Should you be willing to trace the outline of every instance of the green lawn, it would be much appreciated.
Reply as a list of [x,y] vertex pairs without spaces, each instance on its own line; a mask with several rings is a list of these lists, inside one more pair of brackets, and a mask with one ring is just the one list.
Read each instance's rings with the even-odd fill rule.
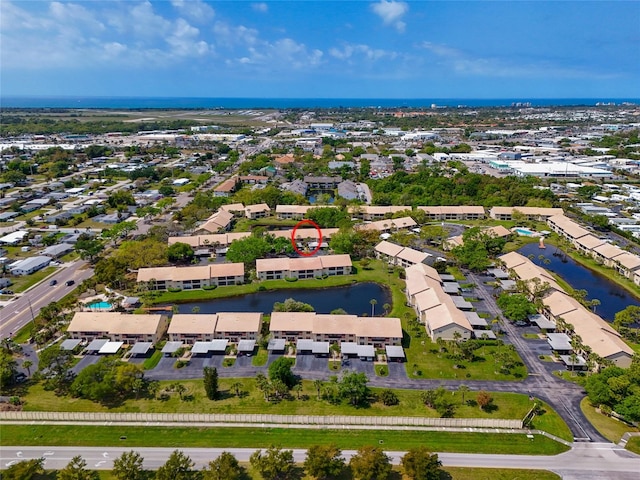
[[593,426],[606,438],[614,443],[618,443],[625,432],[636,432],[640,431],[639,429],[627,425],[610,417],[598,413],[594,407],[590,404],[589,400],[585,397],[581,402],[580,406],[582,411]]
[[544,470],[505,469],[473,468],[447,467],[443,469],[450,474],[453,480],[561,480],[560,476],[552,472]]
[[288,448],[304,448],[319,444],[334,443],[343,449],[352,449],[367,445],[379,445],[388,450],[404,450],[420,445],[425,445],[433,451],[442,452],[553,455],[567,451],[568,447],[541,435],[529,440],[525,434],[456,433],[446,432],[344,430],[313,429],[312,436],[307,429],[229,428],[203,428],[189,427],[185,428],[109,426],[47,425],[3,425],[2,445],[115,446],[129,448],[152,446],[156,447],[183,448],[192,447],[223,448],[245,447],[267,448],[272,445]]
[[626,449],[630,451],[639,455],[640,455],[640,437],[638,436],[634,436],[629,439],[626,445]]
[[[39,384],[32,385],[23,397],[25,411],[125,412],[173,413],[264,414],[301,415],[340,415],[440,417],[436,411],[423,405],[419,390],[394,390],[400,402],[397,406],[385,406],[374,398],[368,406],[356,408],[345,403],[336,405],[317,399],[317,391],[312,381],[303,381],[299,401],[293,393],[289,399],[278,402],[265,402],[262,393],[257,387],[254,379],[242,379],[220,378],[219,383],[223,399],[211,402],[205,395],[202,380],[186,380],[181,382],[186,388],[185,396],[193,399],[182,401],[174,391],[166,401],[143,398],[137,400],[129,399],[120,405],[109,408],[91,401],[77,398],[56,396],[53,392],[47,391]],[[501,392],[492,393],[495,409],[489,412],[481,410],[476,406],[463,405],[460,392],[450,392],[451,398],[456,404],[455,418],[482,418],[523,419],[533,405],[526,395]],[[533,426],[568,440],[572,439],[569,429],[553,410],[545,405],[546,412],[535,419]],[[230,387],[235,381],[242,384],[240,397],[236,396]],[[162,381],[160,385],[160,391],[166,389],[174,381]],[[475,399],[475,393],[467,392],[464,400]],[[378,394],[383,389],[371,388],[372,394]]]
[[156,367],[163,356],[162,352],[160,349],[156,349],[150,357],[146,358],[144,362],[143,363],[143,369],[146,370],[150,370]]
[[255,366],[264,366],[266,363],[268,359],[268,351],[265,349],[260,347],[257,352],[252,358],[252,365]]

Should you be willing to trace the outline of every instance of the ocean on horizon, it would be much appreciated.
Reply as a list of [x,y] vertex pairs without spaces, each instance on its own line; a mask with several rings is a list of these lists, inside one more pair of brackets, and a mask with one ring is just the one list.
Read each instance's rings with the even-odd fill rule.
[[598,103],[612,103],[619,105],[624,102],[636,104],[640,104],[640,99],[584,98],[564,98],[546,99],[542,98],[484,99],[409,99],[341,98],[211,98],[189,97],[141,97],[41,96],[0,96],[0,108],[43,108],[104,109],[270,109],[311,108],[429,108],[435,105],[439,107],[507,107],[516,104],[529,104],[534,107],[553,106],[594,106]]

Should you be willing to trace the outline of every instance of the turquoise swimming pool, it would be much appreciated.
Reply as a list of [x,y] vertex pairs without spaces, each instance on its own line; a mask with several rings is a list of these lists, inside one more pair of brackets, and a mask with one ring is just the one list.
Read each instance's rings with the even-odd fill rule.
[[534,232],[528,229],[524,228],[515,228],[514,231],[520,235],[525,236],[534,236],[536,232]]
[[93,303],[88,305],[88,308],[92,309],[103,310],[109,310],[113,308],[113,307],[112,303],[102,301],[100,302]]

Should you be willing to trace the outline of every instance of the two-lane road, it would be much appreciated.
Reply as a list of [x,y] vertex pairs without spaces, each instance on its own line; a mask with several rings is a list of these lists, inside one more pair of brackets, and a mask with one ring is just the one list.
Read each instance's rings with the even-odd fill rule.
[[[37,315],[41,308],[64,297],[80,283],[93,275],[93,269],[89,268],[88,263],[84,261],[77,261],[66,264],[54,274],[8,303],[0,311],[0,339],[10,336],[25,326]],[[73,286],[65,285],[70,279],[75,282]],[[57,284],[53,286],[49,284],[53,279],[57,280]]]
[[[551,456],[484,454],[438,453],[443,466],[498,468],[513,468],[551,470],[561,474],[564,478],[610,480],[637,480],[640,469],[640,457],[612,444],[600,443],[578,444],[570,451],[559,455]],[[255,450],[247,448],[159,448],[111,447],[42,447],[3,447],[0,459],[0,468],[6,468],[21,460],[41,457],[46,459],[45,468],[50,469],[61,469],[76,455],[81,455],[87,462],[87,467],[91,469],[106,470],[112,469],[114,460],[124,452],[132,449],[140,453],[143,458],[145,468],[155,470],[164,464],[174,449],[180,449],[194,461],[197,468],[201,468],[225,451],[231,452],[240,462],[248,462],[251,455]],[[293,449],[294,461],[303,462],[306,456],[306,449]],[[398,465],[405,452],[389,452],[392,463]],[[343,450],[343,456],[347,461],[357,452],[353,450]],[[148,434],[153,435],[152,428]]]

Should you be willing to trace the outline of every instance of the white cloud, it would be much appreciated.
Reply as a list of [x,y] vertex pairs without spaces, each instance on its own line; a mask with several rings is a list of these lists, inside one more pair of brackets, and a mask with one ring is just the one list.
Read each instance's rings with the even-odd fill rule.
[[273,42],[263,41],[259,42],[254,46],[248,48],[247,54],[234,60],[227,61],[231,64],[235,63],[243,65],[249,65],[257,67],[267,67],[271,70],[276,69],[280,70],[290,68],[297,70],[314,67],[320,65],[324,54],[321,50],[307,48],[305,44],[299,43],[292,39],[288,38],[282,38]]
[[358,44],[356,45],[348,44],[340,48],[331,48],[328,53],[333,57],[339,60],[349,61],[357,58],[359,59],[363,58],[369,61],[376,61],[385,58],[390,60],[398,57],[398,53],[381,49],[376,49],[364,44]]
[[253,10],[257,11],[258,12],[264,13],[268,12],[268,7],[267,3],[261,2],[259,3],[254,3],[251,5]]
[[186,20],[179,18],[176,22],[175,28],[172,34],[167,38],[167,42],[172,48],[172,53],[178,56],[198,56],[206,54],[209,50],[209,45],[204,41],[199,39],[200,31],[196,28],[189,24]]
[[381,18],[384,24],[393,26],[398,32],[403,33],[405,29],[406,25],[402,18],[408,11],[409,7],[407,3],[399,1],[380,0],[380,1],[371,5],[373,12]]
[[209,21],[214,18],[215,12],[213,8],[200,0],[171,0],[172,6],[178,10],[182,16],[183,16],[194,22],[198,22],[203,23]]
[[217,42],[223,45],[229,46],[238,45],[254,45],[258,40],[259,34],[257,30],[243,26],[243,25],[234,26],[222,21],[219,21],[214,24],[213,31]]

